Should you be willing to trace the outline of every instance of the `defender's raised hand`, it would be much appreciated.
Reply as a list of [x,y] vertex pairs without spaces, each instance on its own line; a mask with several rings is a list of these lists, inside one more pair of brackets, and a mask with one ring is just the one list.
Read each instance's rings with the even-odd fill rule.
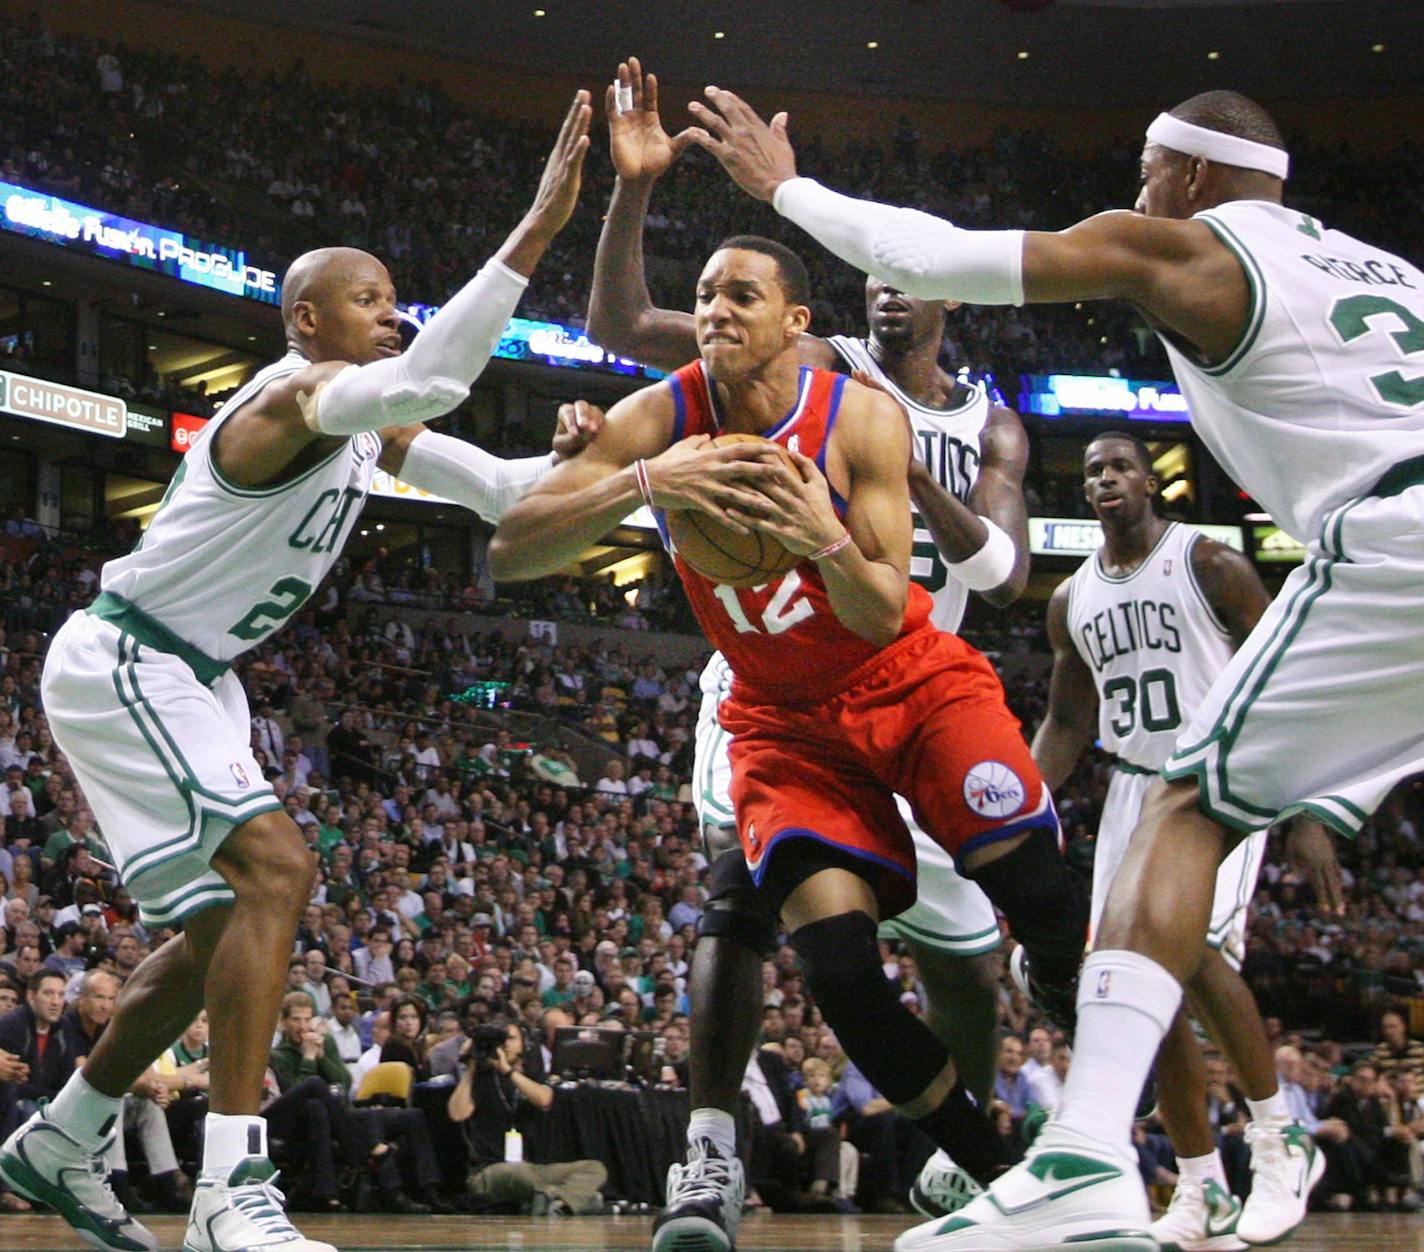
[[616,172],[624,182],[649,182],[661,176],[691,144],[698,132],[692,127],[670,136],[661,122],[658,106],[658,87],[656,75],[649,72],[645,77],[638,57],[631,57],[619,65],[616,81],[606,90],[605,109],[610,131],[610,151]]
[[777,113],[768,125],[737,94],[710,85],[704,90],[711,106],[692,101],[688,107],[705,129],[691,131],[692,140],[714,154],[735,182],[756,199],[770,201],[780,183],[797,177],[794,152],[787,134],[788,115],[784,112]]
[[576,205],[581,184],[583,162],[589,147],[588,133],[592,112],[589,93],[581,89],[576,94],[562,125],[558,138],[546,162],[544,172],[526,221],[546,240],[557,234],[568,221]]

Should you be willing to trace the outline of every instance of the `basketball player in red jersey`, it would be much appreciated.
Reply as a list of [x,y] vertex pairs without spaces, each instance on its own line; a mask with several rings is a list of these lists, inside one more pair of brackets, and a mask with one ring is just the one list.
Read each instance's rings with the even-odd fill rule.
[[[995,1141],[939,1039],[901,1004],[879,967],[875,925],[914,901],[915,867],[910,837],[892,798],[904,794],[923,827],[989,895],[1035,963],[1079,959],[1086,936],[1085,913],[1063,904],[1083,897],[1077,878],[1057,854],[1057,819],[992,667],[971,646],[930,626],[928,594],[908,581],[911,540],[908,425],[890,397],[845,378],[798,364],[799,341],[809,322],[809,283],[799,257],[773,241],[743,235],[715,251],[699,279],[695,312],[701,359],[615,405],[599,440],[576,462],[558,468],[505,515],[490,544],[491,572],[498,580],[539,577],[561,569],[646,499],[656,509],[693,509],[737,527],[771,533],[804,560],[772,586],[741,590],[713,583],[677,559],[677,567],[704,630],[726,656],[736,677],[720,717],[731,738],[732,792],[744,854],[756,884],[790,932],[818,1005],[866,1079],[973,1175],[994,1172]],[[796,465],[793,475],[771,451],[742,445],[706,450],[708,436],[719,431],[759,433],[783,445]]]
[[[872,279],[866,289],[867,338],[801,336],[800,363],[841,373],[868,369],[908,413],[917,451],[909,466],[911,494],[920,513],[909,576],[931,593],[933,625],[957,634],[972,588],[996,606],[1015,600],[1028,578],[1028,537],[1022,483],[1029,443],[1017,414],[994,402],[984,386],[959,382],[939,366],[949,304],[917,301]],[[652,1233],[651,1252],[722,1252],[734,1242],[746,1183],[735,1149],[735,1119],[745,1070],[762,1026],[762,958],[776,946],[776,926],[747,869],[729,795],[730,763],[716,708],[730,691],[732,670],[716,653],[701,675],[694,790],[709,867],[705,905],[688,981],[692,1033],[688,1082],[691,1106],[685,1158],[669,1167],[664,1207]],[[607,350],[672,372],[699,354],[695,317],[681,310],[654,307],[644,273],[642,237],[654,186],[676,162],[690,135],[668,135],[659,113],[657,80],[634,56],[621,64],[605,99],[612,161],[618,176],[600,235],[588,311],[588,335]],[[996,1072],[999,981],[1003,960],[995,911],[981,890],[956,872],[948,855],[910,824],[919,869],[917,905],[880,926],[880,936],[906,944],[929,994],[926,1021],[947,1047],[972,1094],[987,1101]],[[909,1190],[912,1204],[926,1216],[948,1215],[978,1190],[943,1152],[933,1155]],[[879,1152],[885,1167],[862,1177],[862,1190],[876,1195],[898,1171],[893,1153]],[[1059,1007],[1071,1006],[1077,965],[1064,961]],[[1045,997],[1038,971],[1033,971],[1035,996],[1052,1015],[1052,987]],[[997,550],[988,536],[1002,531]]]

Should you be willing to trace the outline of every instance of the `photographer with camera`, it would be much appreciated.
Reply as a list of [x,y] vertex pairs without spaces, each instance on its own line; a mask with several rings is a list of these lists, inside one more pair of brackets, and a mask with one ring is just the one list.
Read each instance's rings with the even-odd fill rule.
[[608,1178],[603,1163],[589,1160],[540,1165],[524,1161],[522,1127],[528,1125],[532,1113],[548,1111],[556,1098],[553,1089],[529,1077],[524,1068],[525,1040],[522,1027],[503,1018],[472,1026],[466,1069],[447,1102],[450,1119],[463,1126],[470,1157],[468,1195],[482,1207],[516,1212],[582,1214],[601,1212],[604,1201],[599,1189]]

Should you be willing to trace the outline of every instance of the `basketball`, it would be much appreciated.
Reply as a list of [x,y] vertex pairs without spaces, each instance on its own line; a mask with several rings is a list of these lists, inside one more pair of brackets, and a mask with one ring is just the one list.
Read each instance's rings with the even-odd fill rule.
[[[740,534],[708,514],[686,510],[679,510],[666,513],[669,534],[675,550],[689,566],[709,579],[735,587],[754,587],[770,582],[791,570],[804,558],[787,549],[772,535],[754,530],[749,534]],[[764,443],[778,449],[786,466],[796,473],[791,457],[777,444],[758,435],[743,433],[729,433],[716,436],[706,447],[712,448],[738,442]]]

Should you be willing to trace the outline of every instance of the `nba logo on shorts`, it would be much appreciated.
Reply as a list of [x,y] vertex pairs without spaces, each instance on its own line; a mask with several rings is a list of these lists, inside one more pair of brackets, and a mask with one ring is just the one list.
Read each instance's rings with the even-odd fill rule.
[[985,818],[1002,818],[1017,812],[1024,804],[1026,797],[1025,787],[1015,772],[1001,762],[991,760],[978,763],[966,773],[963,788],[965,802],[976,815]]
[[1099,999],[1106,999],[1110,992],[1111,971],[1105,970],[1100,972],[1095,991],[1095,997]]
[[234,762],[230,764],[230,769],[239,787],[246,790],[250,785],[249,780],[243,768],[239,763]]

